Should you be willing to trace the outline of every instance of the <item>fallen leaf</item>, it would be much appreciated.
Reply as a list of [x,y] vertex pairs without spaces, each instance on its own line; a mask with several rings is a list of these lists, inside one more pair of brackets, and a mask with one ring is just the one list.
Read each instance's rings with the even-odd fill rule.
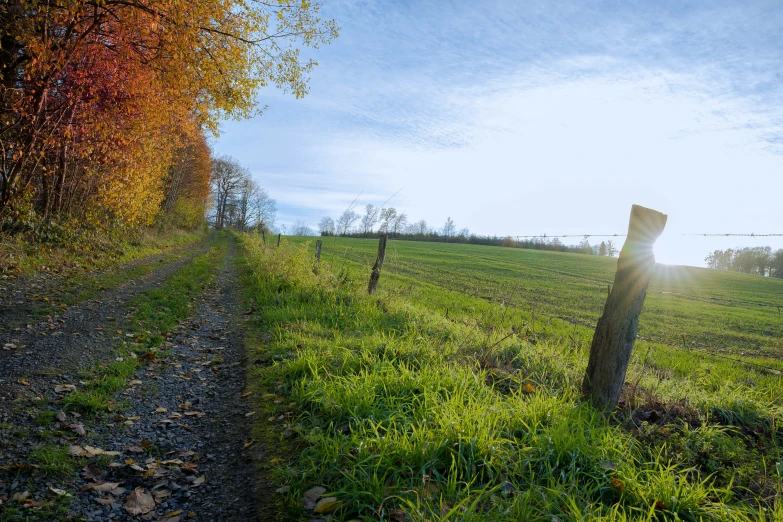
[[67,496],[69,495],[67,491],[50,486],[48,490],[58,496]]
[[620,480],[616,478],[612,478],[611,480],[612,486],[621,491],[625,489],[625,487],[624,483]]
[[155,508],[155,502],[152,496],[141,487],[137,487],[134,491],[129,494],[123,507],[127,512],[133,515],[145,514],[151,511]]
[[168,518],[174,517],[181,514],[184,511],[180,509],[175,511],[174,511],[164,515],[161,518],[165,519]]
[[252,411],[247,413],[246,412],[245,417],[249,417],[254,415],[256,412],[254,411]]
[[108,505],[112,504],[116,502],[116,499],[110,494],[105,497],[95,499],[96,502],[102,505]]
[[319,497],[325,493],[326,493],[326,489],[320,486],[316,486],[308,490],[304,493],[303,501],[305,509],[314,510]]
[[99,477],[101,473],[99,468],[93,463],[89,463],[83,467],[83,477],[87,480],[94,481]]
[[247,448],[253,445],[255,442],[252,438],[251,440],[245,443],[244,443],[243,447],[246,448]]
[[94,484],[90,484],[85,488],[92,489],[99,492],[103,493],[112,491],[118,488],[120,483],[106,482],[99,482]]
[[86,455],[86,451],[83,447],[76,445],[69,445],[68,448],[68,454],[72,456],[84,456]]
[[120,455],[120,451],[109,451],[87,445],[84,448],[84,449],[88,457],[91,457],[99,455],[116,456]]
[[61,422],[65,422],[67,418],[66,414],[62,411],[58,411],[56,415],[57,420]]
[[13,349],[17,348],[17,345],[13,343],[4,343],[3,348],[3,350],[9,351]]
[[334,511],[340,507],[340,503],[336,497],[326,497],[318,501],[314,508],[315,512],[321,514],[330,513]]
[[275,492],[280,494],[284,494],[289,492],[290,490],[290,486],[283,486],[281,487],[276,489]]
[[246,392],[241,395],[242,398],[245,398],[253,394],[253,392]]
[[135,445],[131,445],[124,448],[126,452],[127,451],[133,453],[142,453],[146,450],[140,447]]
[[19,378],[18,380],[17,378],[17,383],[26,386],[31,386],[31,384],[27,381],[25,379]]
[[142,383],[142,381],[140,380],[130,380],[128,384],[132,386],[137,385],[141,385]]
[[200,485],[204,483],[205,481],[205,476],[203,475],[198,477],[192,482],[192,486],[195,487]]
[[159,407],[154,410],[157,413],[167,413],[168,410],[166,408],[162,407]]
[[23,492],[19,492],[14,494],[11,499],[12,501],[21,502],[22,502],[30,496],[30,495],[29,491],[25,491]]
[[533,384],[529,383],[526,383],[526,384],[522,386],[522,391],[526,393],[531,393],[535,392],[536,388]]
[[59,393],[70,392],[74,390],[75,390],[75,385],[69,384],[64,384],[60,385],[56,385],[54,389],[55,393]]
[[83,424],[74,423],[72,424],[68,424],[68,428],[72,431],[80,435],[86,435],[86,432],[84,428]]

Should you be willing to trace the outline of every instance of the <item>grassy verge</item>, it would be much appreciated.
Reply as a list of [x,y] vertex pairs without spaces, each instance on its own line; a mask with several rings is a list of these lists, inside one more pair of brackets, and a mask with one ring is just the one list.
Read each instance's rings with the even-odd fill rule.
[[363,294],[369,272],[347,262],[315,267],[310,250],[284,243],[280,249],[264,247],[255,236],[242,236],[246,286],[255,311],[251,321],[259,341],[254,347],[258,364],[251,364],[250,377],[265,408],[256,430],[283,441],[281,450],[296,448],[273,463],[279,484],[288,488],[282,500],[288,517],[308,517],[302,510],[302,494],[313,486],[323,486],[337,501],[334,516],[339,520],[782,520],[780,434],[780,377],[658,344],[638,343],[624,397],[626,408],[607,420],[579,400],[579,381],[585,368],[590,331],[576,325],[550,318],[542,323],[525,311],[414,280],[404,274],[382,280],[382,292],[373,298]]
[[207,230],[188,231],[177,229],[157,230],[149,229],[131,232],[123,231],[103,231],[71,230],[64,226],[59,228],[55,227],[53,232],[32,236],[23,234],[11,236],[6,234],[0,234],[0,275],[7,277],[29,276],[41,272],[68,275],[70,276],[127,262],[159,253],[203,239]]

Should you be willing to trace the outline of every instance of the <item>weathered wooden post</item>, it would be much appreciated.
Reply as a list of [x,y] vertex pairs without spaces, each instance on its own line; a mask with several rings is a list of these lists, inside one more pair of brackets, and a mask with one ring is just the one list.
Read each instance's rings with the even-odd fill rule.
[[655,267],[653,248],[654,242],[663,232],[667,219],[665,214],[633,204],[630,216],[628,234],[619,257],[615,279],[593,337],[587,369],[582,385],[582,394],[598,408],[609,410],[614,408],[617,404],[638,330],[638,318],[644,302],[647,287]]
[[317,261],[320,262],[320,258],[322,245],[322,240],[318,239],[316,242],[315,256]]
[[368,293],[371,295],[376,292],[377,286],[384,260],[387,238],[387,234],[385,233],[380,234],[378,250],[376,260],[373,266],[371,275],[368,286]]
[[281,246],[280,245],[281,239],[281,233],[278,234],[277,247]]
[[261,230],[262,240],[262,241],[265,245],[265,231],[263,227]]

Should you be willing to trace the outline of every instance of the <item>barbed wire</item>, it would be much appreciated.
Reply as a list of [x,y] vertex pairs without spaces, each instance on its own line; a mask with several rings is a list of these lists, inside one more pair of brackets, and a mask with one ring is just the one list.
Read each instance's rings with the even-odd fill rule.
[[[507,237],[529,239],[540,238],[544,239],[561,238],[579,238],[602,237],[627,237],[627,234],[543,234],[541,235],[510,235]],[[766,234],[748,233],[683,233],[682,236],[718,237],[783,237],[783,233],[770,233]]]
[[776,233],[770,234],[758,234],[752,233],[748,234],[736,233],[691,233],[689,234],[681,234],[684,236],[692,236],[715,237],[783,237],[783,234]]

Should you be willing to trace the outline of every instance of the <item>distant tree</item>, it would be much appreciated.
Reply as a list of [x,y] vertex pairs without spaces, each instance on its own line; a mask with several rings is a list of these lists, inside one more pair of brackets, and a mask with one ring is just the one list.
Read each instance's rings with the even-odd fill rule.
[[236,197],[239,187],[249,176],[246,170],[234,159],[227,156],[214,159],[212,167],[212,182],[215,199],[215,228],[221,229],[228,224],[229,217],[233,210],[233,201]]
[[457,234],[457,236],[466,240],[468,239],[470,235],[470,230],[466,227],[461,229],[460,230]]
[[420,220],[412,225],[411,226],[414,234],[425,235],[429,232],[429,227],[428,223],[424,220]]
[[584,238],[579,244],[579,248],[582,252],[583,253],[588,254],[592,254],[592,251],[591,246],[587,238]]
[[393,237],[396,237],[398,233],[405,229],[407,225],[407,215],[404,213],[400,213],[395,216],[391,222],[391,230]]
[[442,229],[443,234],[447,239],[453,236],[455,232],[456,228],[454,221],[449,217],[448,217]]
[[348,209],[338,218],[336,225],[337,230],[340,234],[345,235],[352,226],[360,217],[357,213],[352,210]]
[[606,255],[610,257],[614,257],[617,255],[618,251],[614,244],[612,240],[608,240],[606,243]]
[[330,217],[323,217],[319,222],[319,231],[322,236],[330,236],[334,235],[335,231],[335,224],[334,220]]
[[361,217],[361,223],[362,229],[365,236],[372,232],[374,226],[378,220],[378,214],[379,210],[373,204],[368,204],[365,208],[365,214]]
[[507,236],[503,239],[502,243],[502,247],[514,247],[516,246],[516,242],[514,240],[511,236]]
[[602,241],[598,249],[598,255],[601,256],[607,256],[607,247],[606,242]]
[[388,232],[392,227],[397,215],[397,211],[395,207],[391,207],[380,210],[380,221],[379,232]]
[[306,225],[306,223],[302,220],[297,220],[292,229],[291,234],[295,236],[308,236],[313,234],[312,229]]
[[783,278],[783,249],[780,249],[775,252],[774,256],[771,261],[771,276],[778,278]]

